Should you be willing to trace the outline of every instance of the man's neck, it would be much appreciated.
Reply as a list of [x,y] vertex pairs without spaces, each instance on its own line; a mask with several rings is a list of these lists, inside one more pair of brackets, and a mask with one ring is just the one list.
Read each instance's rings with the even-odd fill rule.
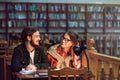
[[35,48],[28,42],[26,42],[25,45],[29,53],[30,52],[31,54],[32,50],[33,52]]

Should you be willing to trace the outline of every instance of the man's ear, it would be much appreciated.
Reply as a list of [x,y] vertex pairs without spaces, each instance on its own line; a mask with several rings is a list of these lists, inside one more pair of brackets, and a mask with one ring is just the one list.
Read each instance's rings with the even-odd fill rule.
[[31,40],[31,36],[27,36],[27,40],[30,41]]

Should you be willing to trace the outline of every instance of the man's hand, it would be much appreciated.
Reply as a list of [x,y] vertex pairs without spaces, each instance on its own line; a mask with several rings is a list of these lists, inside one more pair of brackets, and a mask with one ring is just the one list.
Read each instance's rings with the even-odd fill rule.
[[24,69],[29,70],[37,70],[37,67],[34,65],[30,64]]

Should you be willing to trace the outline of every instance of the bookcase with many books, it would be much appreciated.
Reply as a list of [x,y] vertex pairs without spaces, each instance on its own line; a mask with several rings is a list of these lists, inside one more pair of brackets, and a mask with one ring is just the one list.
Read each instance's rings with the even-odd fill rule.
[[110,37],[109,38],[105,38],[105,39],[107,43],[107,45],[105,45],[105,50],[109,51],[110,52],[107,52],[111,54],[109,55],[118,56],[120,57],[120,35],[119,37],[120,31],[120,5],[114,5],[116,4],[112,5],[105,5],[105,10],[104,21],[105,19],[104,23],[106,27],[105,28],[105,33],[109,35]]
[[6,13],[7,11],[6,15],[7,13],[7,19],[6,17],[8,26],[7,27],[8,33],[12,32],[13,30],[17,32],[20,32],[20,29],[27,26],[27,13],[26,15],[27,11],[27,5],[23,3],[19,3],[11,4],[13,3],[9,3],[8,2],[7,7]]
[[46,33],[48,30],[47,29],[48,25],[47,16],[47,4],[43,4],[35,3],[37,4],[33,3],[29,3],[28,6],[28,17],[27,15],[28,19],[27,17],[28,22],[27,20],[28,27],[39,27],[40,28],[40,32],[42,33]]
[[67,25],[67,5],[65,4],[48,4],[48,33],[61,33],[66,31]]
[[115,42],[117,38],[117,42],[118,44],[120,43],[120,39],[119,37],[115,38],[107,37],[104,35],[116,35],[120,34],[120,7],[119,5],[105,4],[89,4],[61,3],[30,3],[10,2],[3,2],[1,3],[0,4],[0,38],[4,38],[8,40],[9,40],[9,36],[8,35],[13,31],[20,33],[23,28],[26,27],[36,27],[40,28],[40,32],[44,34],[44,33],[53,34],[60,34],[66,31],[67,31],[71,30],[79,33],[80,34],[85,34],[89,33],[95,40],[97,45],[96,46],[99,52],[103,53],[110,54],[110,52],[114,52],[114,46],[117,46],[118,51],[120,49],[119,45],[111,45],[111,42]]
[[[103,16],[102,18],[104,18],[99,20],[101,20],[103,24],[102,23],[103,27],[100,29],[102,29],[103,35],[96,35],[96,40],[95,38],[97,45],[96,44],[97,48],[97,49],[100,53],[104,53],[108,55],[115,56],[120,56],[120,45],[119,47],[120,39],[120,35],[119,37],[120,31],[120,27],[119,29],[120,25],[120,20],[119,22],[120,18],[120,14],[119,16],[120,12],[120,8],[119,10],[120,6],[118,5],[112,5],[112,4],[110,5],[106,4],[105,6],[105,4],[101,6],[103,8],[101,8]],[[98,10],[100,9],[98,8],[97,8]],[[100,30],[99,28],[98,30]]]
[[67,12],[67,28],[68,30],[72,30],[76,32],[80,33],[84,34],[82,33],[86,33],[86,5],[84,4],[79,5],[81,4],[68,4],[67,9],[68,7]]
[[[1,33],[0,38],[4,38],[5,40],[6,36],[6,32],[7,28],[6,30],[7,25],[6,14],[6,4],[4,3],[5,4],[0,3],[0,35]],[[2,35],[4,36],[1,36]]]
[[87,19],[86,17],[87,24],[86,22],[87,28],[87,33],[88,33],[92,34],[90,35],[93,36],[95,41],[96,41],[97,45],[96,43],[96,47],[98,51],[99,52],[104,53],[104,48],[103,47],[104,43],[103,45],[104,40],[102,36],[98,36],[101,34],[105,35],[103,34],[105,34],[104,31],[104,5],[100,4],[88,4],[87,7],[86,12],[87,10],[87,17],[86,15]]

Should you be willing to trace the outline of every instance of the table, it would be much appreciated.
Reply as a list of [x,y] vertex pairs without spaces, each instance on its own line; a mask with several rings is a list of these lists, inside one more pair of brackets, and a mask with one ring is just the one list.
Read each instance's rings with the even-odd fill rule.
[[[48,70],[43,70],[42,69],[37,71],[37,73],[33,75],[28,75],[28,74],[22,74],[18,72],[14,72],[15,80],[48,80]],[[54,78],[52,78],[52,80],[58,80],[58,77],[57,76],[54,76]],[[77,80],[83,80],[82,78],[79,77],[77,77]],[[69,80],[73,80],[73,76],[70,76]],[[65,80],[65,76],[62,77],[62,80]],[[36,74],[38,74],[36,75]],[[39,74],[39,75],[38,75]]]
[[39,70],[38,70],[36,74],[32,75],[33,74],[22,74],[18,72],[14,72],[15,80],[48,80],[48,74],[47,70],[41,70],[43,69]]
[[[15,78],[14,80],[48,80],[48,70],[47,69],[43,69],[37,70],[37,74],[40,74],[38,75],[29,75],[21,74],[18,72],[13,72],[15,73],[11,72],[11,62],[7,61],[9,62],[6,62],[6,66],[9,68],[5,71],[8,71],[6,72],[7,76],[6,76],[8,80],[11,80],[11,73],[12,75],[12,80],[13,80],[13,75]],[[51,80],[57,80],[59,79],[55,79],[58,77],[56,77],[53,79]],[[79,78],[78,78],[77,80],[84,80]],[[62,78],[65,78],[61,80],[63,80],[66,78],[64,77]],[[71,77],[72,79],[70,80],[73,80],[73,77]],[[10,70],[10,71],[9,72],[9,70]]]

